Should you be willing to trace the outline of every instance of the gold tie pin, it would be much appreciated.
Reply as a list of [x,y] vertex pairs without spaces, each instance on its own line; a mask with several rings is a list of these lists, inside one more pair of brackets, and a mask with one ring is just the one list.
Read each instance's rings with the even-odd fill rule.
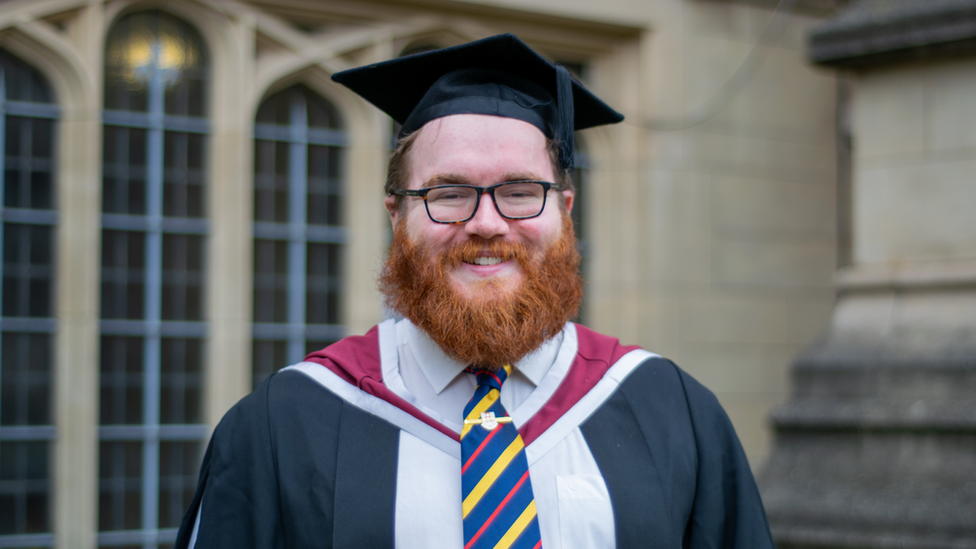
[[481,419],[464,419],[464,425],[480,425],[487,430],[492,430],[500,423],[508,423],[512,422],[512,418],[508,416],[498,417],[495,416],[494,412],[482,412],[480,418]]

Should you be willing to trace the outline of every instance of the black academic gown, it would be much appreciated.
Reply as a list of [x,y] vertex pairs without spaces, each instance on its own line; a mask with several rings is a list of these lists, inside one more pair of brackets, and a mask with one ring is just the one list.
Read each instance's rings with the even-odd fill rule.
[[[215,431],[203,461],[197,492],[181,526],[176,548],[186,548],[202,500],[202,514],[196,548],[394,548],[395,495],[399,428],[352,405],[298,371],[284,371],[269,378],[228,412]],[[774,546],[757,489],[747,461],[728,418],[712,393],[665,358],[651,358],[638,365],[580,427],[610,494],[618,548],[712,548],[760,549]]]

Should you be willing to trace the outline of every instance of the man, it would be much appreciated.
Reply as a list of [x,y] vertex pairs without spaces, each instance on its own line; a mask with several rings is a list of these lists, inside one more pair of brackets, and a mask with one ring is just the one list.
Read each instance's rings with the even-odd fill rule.
[[569,322],[576,314],[582,296],[578,254],[569,215],[574,199],[570,178],[573,130],[623,120],[621,116],[512,35],[501,36],[352,70],[333,76],[404,124],[400,142],[390,161],[386,203],[394,229],[394,243],[379,280],[388,305],[405,319],[385,321],[365,335],[347,338],[274,375],[229,411],[215,432],[203,463],[198,491],[185,518],[176,547],[547,547],[703,547],[753,548],[773,546],[755,483],[734,431],[713,395],[667,360]]

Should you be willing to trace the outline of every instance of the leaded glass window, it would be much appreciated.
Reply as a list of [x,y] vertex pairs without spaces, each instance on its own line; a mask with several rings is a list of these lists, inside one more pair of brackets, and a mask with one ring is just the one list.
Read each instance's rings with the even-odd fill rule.
[[343,222],[342,148],[346,141],[334,107],[303,85],[297,85],[267,98],[259,108],[255,128],[254,217],[254,311],[252,370],[255,385],[281,366],[300,361],[309,352],[320,348],[342,337],[340,302],[342,262],[342,245],[347,240]]
[[52,507],[52,442],[55,437],[52,414],[53,348],[56,325],[54,317],[54,242],[57,219],[54,186],[54,138],[58,108],[44,79],[36,70],[0,50],[0,152],[0,197],[0,245],[3,257],[0,330],[0,505],[0,547],[53,547],[51,511]]
[[206,213],[206,164],[209,124],[207,117],[207,56],[200,36],[190,25],[161,11],[127,14],[113,26],[106,44],[102,208],[99,511],[99,545],[153,548],[173,542],[182,517],[195,488],[203,441],[207,434],[202,408],[204,346],[208,328],[204,321]]

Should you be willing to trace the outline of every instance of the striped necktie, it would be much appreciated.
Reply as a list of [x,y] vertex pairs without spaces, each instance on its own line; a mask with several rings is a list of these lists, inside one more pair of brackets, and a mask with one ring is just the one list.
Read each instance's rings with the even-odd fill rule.
[[506,365],[497,371],[480,370],[474,371],[478,384],[473,397],[464,409],[464,422],[461,437],[462,473],[462,509],[465,549],[541,549],[541,537],[523,441],[499,399],[501,387],[511,372],[511,365]]

